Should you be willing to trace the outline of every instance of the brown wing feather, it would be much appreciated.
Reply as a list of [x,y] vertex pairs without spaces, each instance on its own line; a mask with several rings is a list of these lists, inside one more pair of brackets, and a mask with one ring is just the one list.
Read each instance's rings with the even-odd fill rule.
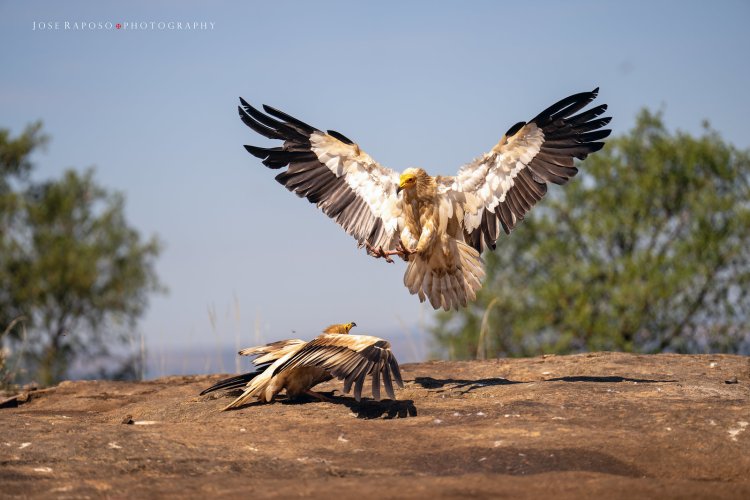
[[286,347],[305,343],[305,341],[300,339],[290,339],[286,340],[281,340],[264,345],[245,348],[238,352],[238,355],[249,356],[272,353]]
[[265,345],[246,348],[238,352],[238,354],[248,356],[258,356],[251,362],[255,365],[271,364],[299,346],[307,342],[300,339],[290,339],[275,342]]
[[382,379],[389,397],[395,399],[393,384],[394,378],[399,387],[403,387],[398,364],[388,342],[376,337],[361,335],[347,335],[323,334],[309,342],[284,363],[276,367],[274,375],[285,370],[301,366],[317,366],[328,371],[335,377],[344,381],[344,393],[348,393],[354,385],[354,397],[358,402],[361,398],[361,394],[367,375],[373,376],[373,397],[378,401],[380,397],[380,379]]
[[499,233],[498,224],[508,235],[547,191],[547,183],[564,184],[578,172],[573,163],[575,158],[584,159],[589,154],[599,150],[605,144],[601,141],[612,131],[602,128],[610,122],[610,117],[598,118],[607,108],[606,103],[575,115],[598,96],[598,88],[592,91],[572,95],[553,104],[528,122],[521,122],[511,127],[496,146],[488,153],[462,168],[452,182],[443,181],[444,192],[457,196],[460,192],[462,200],[467,200],[463,235],[466,242],[481,252],[486,245],[494,250]]
[[376,247],[391,248],[395,247],[398,213],[394,211],[397,198],[398,174],[378,164],[349,139],[336,132],[325,133],[287,114],[268,106],[263,106],[265,114],[240,98],[239,114],[243,122],[256,132],[268,138],[284,140],[282,147],[265,148],[246,145],[246,151],[261,159],[263,164],[272,169],[287,168],[276,176],[276,180],[298,196],[307,198],[357,240],[360,246],[366,243]]
[[275,342],[260,346],[251,347],[240,350],[238,354],[246,356],[257,356],[252,362],[256,367],[256,371],[246,373],[221,380],[199,394],[202,395],[221,389],[228,390],[232,389],[243,388],[250,384],[256,377],[264,372],[271,364],[306,342],[299,339],[289,339]]

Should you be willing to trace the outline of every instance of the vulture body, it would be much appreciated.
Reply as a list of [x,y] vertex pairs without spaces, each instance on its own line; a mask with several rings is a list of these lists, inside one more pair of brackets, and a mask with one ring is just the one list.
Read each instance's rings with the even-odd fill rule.
[[599,118],[608,107],[604,104],[582,111],[599,93],[595,90],[572,95],[552,105],[527,122],[520,122],[510,128],[491,150],[461,168],[455,176],[431,176],[422,168],[408,168],[400,174],[377,163],[355,143],[340,133],[331,130],[324,132],[270,106],[263,106],[265,114],[240,98],[239,113],[242,121],[254,131],[268,138],[283,141],[281,146],[266,148],[245,145],[246,150],[272,169],[284,169],[275,178],[289,190],[315,204],[352,236],[372,255],[392,262],[390,256],[398,255],[409,263],[404,276],[405,286],[422,301],[428,300],[435,309],[457,309],[474,300],[485,273],[480,253],[486,248],[494,249],[501,230],[508,235],[547,191],[547,183],[564,184],[578,172],[573,161],[601,149],[610,130],[602,128],[610,122],[610,117]]
[[344,381],[344,393],[348,393],[353,385],[355,399],[359,402],[366,378],[370,375],[373,399],[380,400],[380,384],[381,378],[389,399],[395,399],[393,388],[394,379],[399,387],[403,387],[399,366],[390,349],[390,343],[379,338],[365,335],[350,335],[349,331],[356,323],[330,325],[322,334],[309,342],[298,339],[283,340],[262,346],[247,348],[240,351],[240,355],[257,356],[253,361],[256,371],[225,379],[203,391],[202,395],[218,390],[244,389],[243,393],[228,405],[223,410],[239,407],[255,399],[268,404],[284,389],[288,397],[295,398],[305,394],[326,401],[325,397],[310,389],[316,385],[336,377]]

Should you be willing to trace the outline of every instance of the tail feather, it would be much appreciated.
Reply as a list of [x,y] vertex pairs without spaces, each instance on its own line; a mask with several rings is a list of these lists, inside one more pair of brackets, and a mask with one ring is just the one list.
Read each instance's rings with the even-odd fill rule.
[[283,382],[280,382],[276,370],[292,357],[300,347],[299,343],[305,344],[305,341],[297,341],[296,339],[288,345],[278,350],[284,354],[280,356],[275,356],[275,361],[269,362],[262,369],[255,372],[245,387],[243,393],[222,409],[226,411],[230,409],[239,407],[250,402],[255,398],[262,402],[268,402],[272,401],[276,394],[283,389]]
[[[451,287],[457,297],[458,302],[459,302],[462,308],[467,306],[468,293],[461,293],[464,289],[466,281],[463,275],[452,274],[450,277],[451,283]],[[469,292],[473,292],[471,289]]]
[[244,392],[222,409],[225,411],[242,406],[250,402],[255,398],[263,402],[270,402],[282,388],[273,383],[274,379],[273,370],[269,369],[258,374],[259,376],[253,379],[245,388]]
[[212,386],[206,389],[200,393],[201,396],[218,390],[227,390],[243,388],[253,379],[258,375],[263,372],[266,367],[262,369],[221,380]]
[[461,241],[454,240],[455,246],[452,253],[456,255],[451,262],[445,262],[445,256],[438,251],[427,259],[417,253],[410,261],[404,276],[404,283],[412,294],[417,294],[421,302],[428,300],[434,309],[442,308],[446,310],[457,309],[464,307],[471,301],[475,300],[477,291],[481,286],[481,282],[485,274],[481,257],[475,249]]
[[237,408],[247,403],[252,401],[254,397],[258,396],[258,389],[255,387],[248,387],[243,393],[222,409],[222,411],[226,411],[233,408]]
[[[430,295],[429,291],[432,289],[432,273],[426,273],[423,280],[422,285],[418,290],[418,296],[421,302],[425,301],[426,297]],[[410,286],[409,288],[412,294],[414,293]]]

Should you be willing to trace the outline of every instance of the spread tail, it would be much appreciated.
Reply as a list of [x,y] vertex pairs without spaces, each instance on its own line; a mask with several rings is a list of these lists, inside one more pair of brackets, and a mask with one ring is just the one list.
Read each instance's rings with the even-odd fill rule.
[[275,393],[267,395],[265,394],[272,377],[269,369],[262,372],[255,372],[258,377],[254,377],[247,385],[243,393],[222,409],[224,411],[234,408],[237,408],[252,401],[256,397],[264,402],[268,402],[274,397]]
[[461,241],[453,240],[455,246],[445,253],[441,250],[437,250],[427,257],[420,254],[413,254],[404,276],[404,283],[412,294],[417,294],[421,302],[428,300],[434,309],[442,308],[446,310],[457,309],[466,306],[468,302],[475,300],[477,291],[481,286],[481,282],[485,274],[482,260],[477,250]]
[[227,390],[243,388],[255,377],[260,374],[264,370],[258,370],[256,371],[247,373],[221,380],[212,386],[206,389],[200,393],[201,396],[218,390]]

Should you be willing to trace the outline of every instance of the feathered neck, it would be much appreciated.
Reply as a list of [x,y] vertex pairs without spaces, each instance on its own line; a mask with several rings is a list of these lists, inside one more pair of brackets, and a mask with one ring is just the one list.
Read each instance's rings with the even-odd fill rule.
[[356,324],[352,323],[345,324],[334,324],[329,326],[323,330],[323,333],[334,334],[349,334],[350,329]]
[[416,186],[414,189],[406,191],[405,194],[408,200],[415,199],[418,201],[425,201],[432,200],[435,196],[437,192],[437,184],[434,177],[430,176],[422,169],[416,169]]

